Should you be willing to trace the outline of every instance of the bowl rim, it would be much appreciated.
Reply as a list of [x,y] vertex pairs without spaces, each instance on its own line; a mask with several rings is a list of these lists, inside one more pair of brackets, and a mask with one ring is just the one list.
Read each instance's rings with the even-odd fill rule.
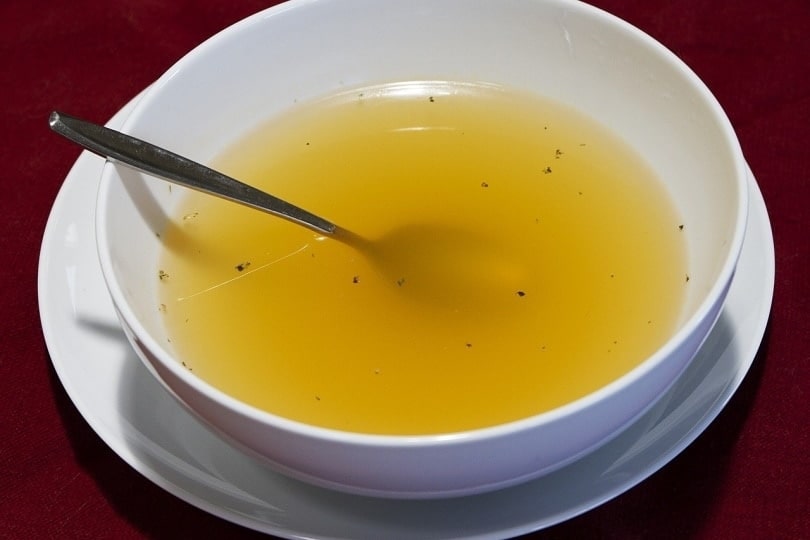
[[[735,223],[727,254],[717,277],[693,313],[665,343],[635,367],[598,389],[561,406],[526,417],[495,425],[455,432],[420,434],[379,434],[347,431],[310,424],[278,415],[248,404],[224,392],[183,367],[168,350],[145,329],[126,300],[121,284],[117,281],[108,249],[107,223],[105,205],[111,182],[102,180],[97,196],[95,224],[97,248],[103,276],[119,317],[163,366],[182,382],[232,412],[257,423],[306,437],[362,446],[408,448],[444,446],[497,438],[547,425],[593,407],[644,376],[658,366],[693,334],[723,297],[733,277],[742,247],[748,215],[747,171],[740,144],[731,123],[719,102],[706,85],[678,56],[648,34],[626,21],[600,8],[572,0],[532,0],[538,3],[554,4],[598,18],[613,31],[627,35],[640,43],[687,82],[693,91],[711,111],[712,120],[722,132],[724,145],[733,159],[737,190]],[[200,61],[208,52],[246,28],[283,13],[317,3],[327,3],[335,0],[289,0],[253,14],[216,33],[184,55],[150,86],[124,121],[121,131],[131,131],[165,85],[182,71],[188,63]],[[101,178],[105,180],[115,175],[117,164],[107,161],[103,167]]]

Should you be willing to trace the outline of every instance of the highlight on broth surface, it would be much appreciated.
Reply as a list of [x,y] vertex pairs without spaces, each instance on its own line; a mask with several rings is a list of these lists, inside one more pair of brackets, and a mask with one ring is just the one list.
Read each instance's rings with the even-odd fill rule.
[[558,407],[596,390],[631,370],[662,344],[678,322],[688,279],[682,225],[665,189],[641,157],[609,131],[571,108],[514,90],[493,85],[444,82],[404,82],[352,90],[294,107],[228,148],[213,165],[224,172],[319,214],[370,241],[370,253],[253,210],[197,193],[186,194],[176,218],[162,235],[166,250],[159,262],[160,304],[174,350],[185,366],[204,380],[251,405],[294,420],[335,429],[378,434],[422,434],[458,432],[516,420]]

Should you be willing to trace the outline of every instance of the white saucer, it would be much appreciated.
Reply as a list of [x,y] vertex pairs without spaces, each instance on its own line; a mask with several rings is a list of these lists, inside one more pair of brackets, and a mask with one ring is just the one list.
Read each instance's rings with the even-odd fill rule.
[[[178,497],[210,513],[253,529],[285,537],[416,538],[503,538],[545,528],[585,512],[630,489],[673,459],[713,421],[739,386],[755,357],[768,320],[774,285],[774,245],[766,208],[754,176],[750,175],[751,206],[747,235],[737,274],[718,324],[685,375],[658,404],[618,438],[572,465],[527,484],[483,495],[438,501],[381,500],[342,494],[314,487],[283,477],[227,445],[182,409],[149,374],[132,351],[119,327],[98,266],[93,228],[95,198],[103,159],[83,152],[68,175],[55,202],[43,238],[39,270],[39,304],[45,339],[56,371],[70,398],[88,423],[119,456],[147,478]],[[119,126],[131,109],[131,102],[109,122]]]

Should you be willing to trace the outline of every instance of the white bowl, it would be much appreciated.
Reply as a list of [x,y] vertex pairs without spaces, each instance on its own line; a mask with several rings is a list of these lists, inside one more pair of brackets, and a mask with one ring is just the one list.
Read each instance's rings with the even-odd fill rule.
[[607,13],[578,2],[565,0],[447,1],[295,0],[257,14],[218,34],[187,55],[153,85],[125,123],[123,130],[204,162],[254,126],[300,101],[350,87],[399,80],[487,81],[525,89],[576,107],[616,132],[645,157],[669,189],[687,227],[690,284],[683,323],[664,346],[635,369],[595,393],[547,413],[495,427],[448,435],[380,436],[342,432],[310,426],[260,411],[223,394],[184,368],[166,347],[166,331],[157,309],[156,270],[162,243],[156,236],[179,199],[164,183],[112,164],[105,166],[97,209],[97,235],[101,265],[113,301],[129,340],[151,371],[180,402],[233,443],[269,461],[276,469],[313,483],[359,494],[414,498],[461,495],[496,489],[548,473],[588,453],[619,433],[656,401],[684,370],[715,323],[732,279],[746,223],[747,196],[743,156],[729,122],[711,93],[681,61],[647,35]]

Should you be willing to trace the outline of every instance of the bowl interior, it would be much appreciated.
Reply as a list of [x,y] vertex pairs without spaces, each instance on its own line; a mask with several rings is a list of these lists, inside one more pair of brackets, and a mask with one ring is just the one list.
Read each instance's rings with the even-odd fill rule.
[[[685,324],[699,314],[710,293],[719,294],[718,279],[731,271],[744,220],[744,173],[741,155],[725,116],[694,74],[657,43],[603,12],[577,2],[508,0],[503,2],[427,1],[388,3],[362,0],[354,1],[291,2],[253,16],[196,48],[152,87],[123,126],[125,131],[205,163],[248,130],[299,102],[356,86],[406,80],[445,80],[492,82],[530,91],[573,106],[612,129],[644,156],[669,190],[686,226],[691,284],[681,320]],[[138,335],[168,358],[171,350],[157,305],[157,263],[161,248],[160,232],[166,227],[184,191],[119,166],[106,165],[99,195],[97,228],[102,266],[116,306]]]

